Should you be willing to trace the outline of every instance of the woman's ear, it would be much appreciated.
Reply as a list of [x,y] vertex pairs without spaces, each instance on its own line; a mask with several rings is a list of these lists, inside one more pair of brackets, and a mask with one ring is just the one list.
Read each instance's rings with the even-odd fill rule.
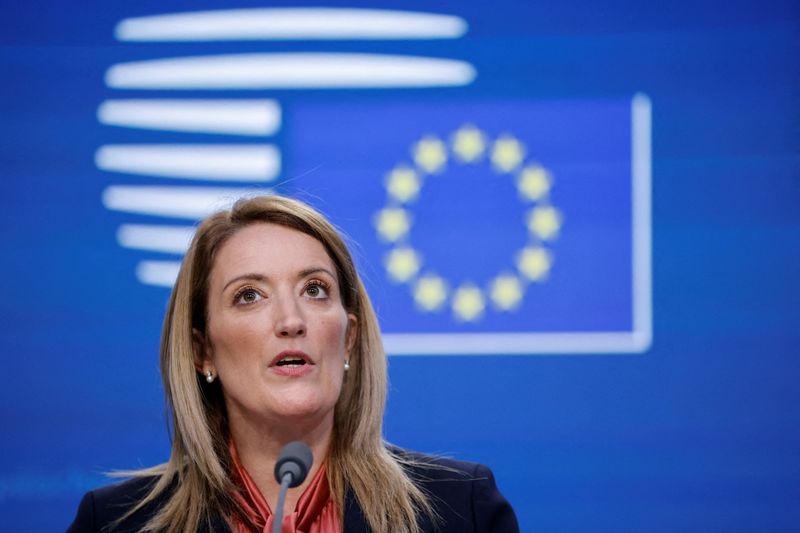
[[192,340],[194,364],[197,371],[202,374],[206,374],[207,371],[212,370],[212,361],[205,337],[198,329],[193,328],[192,333]]
[[347,316],[348,320],[348,324],[346,332],[346,351],[349,353],[354,346],[357,338],[357,334],[358,324],[357,318],[353,313],[348,313]]

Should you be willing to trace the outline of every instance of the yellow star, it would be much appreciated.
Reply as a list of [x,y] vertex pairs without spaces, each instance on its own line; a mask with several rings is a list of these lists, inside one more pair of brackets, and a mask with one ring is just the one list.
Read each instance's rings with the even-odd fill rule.
[[517,181],[517,185],[520,196],[524,199],[531,201],[536,201],[541,199],[546,196],[549,192],[552,182],[550,174],[540,165],[528,165],[522,171]]
[[479,159],[484,154],[486,143],[486,137],[480,129],[470,124],[465,124],[458,130],[454,134],[452,143],[453,151],[459,160],[464,163],[470,163]]
[[414,298],[418,307],[425,311],[435,311],[441,308],[447,298],[447,285],[443,279],[435,275],[426,275],[419,279],[414,288]]
[[385,185],[390,196],[399,202],[405,203],[416,199],[419,193],[421,186],[420,178],[414,170],[404,165],[398,165],[386,176]]
[[523,276],[532,281],[540,281],[546,278],[552,265],[552,258],[549,252],[545,248],[528,246],[522,250],[517,259],[517,265],[519,270]]
[[509,135],[501,135],[495,142],[492,149],[491,158],[492,163],[496,171],[501,172],[510,172],[517,168],[525,157],[525,148],[523,144],[515,138]]
[[444,144],[439,138],[430,135],[424,137],[414,145],[412,153],[416,165],[431,175],[442,170],[447,160],[447,152]]
[[411,217],[407,210],[400,208],[384,208],[374,215],[373,222],[379,235],[385,240],[391,242],[395,242],[403,237],[409,232],[411,225]]
[[497,308],[504,311],[516,309],[520,305],[524,292],[524,288],[521,282],[516,276],[509,274],[498,275],[492,282],[490,289],[490,297]]
[[555,208],[548,205],[532,208],[527,215],[527,227],[531,234],[538,237],[543,240],[549,240],[557,237],[562,223],[562,217],[559,211]]
[[421,265],[421,256],[413,248],[407,247],[398,247],[393,249],[386,255],[385,264],[390,278],[398,282],[405,282],[412,278],[418,272]]
[[483,293],[477,286],[470,284],[465,284],[457,289],[454,296],[452,307],[457,319],[469,322],[478,320],[484,312],[485,305]]

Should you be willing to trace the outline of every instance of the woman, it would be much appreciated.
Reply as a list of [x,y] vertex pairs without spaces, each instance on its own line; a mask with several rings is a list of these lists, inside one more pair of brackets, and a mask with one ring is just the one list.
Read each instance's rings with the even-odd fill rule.
[[497,490],[490,471],[484,466],[424,456],[387,446],[382,439],[382,420],[386,391],[386,364],[375,314],[343,240],[324,217],[301,202],[275,195],[240,200],[231,210],[212,215],[201,224],[186,255],[169,302],[161,343],[161,372],[174,431],[170,460],[164,465],[131,473],[131,481],[90,492],[83,498],[70,531],[272,531],[272,510],[279,488],[272,471],[282,446],[297,439],[310,445],[315,461],[304,483],[287,493],[283,532],[518,531],[513,511]]

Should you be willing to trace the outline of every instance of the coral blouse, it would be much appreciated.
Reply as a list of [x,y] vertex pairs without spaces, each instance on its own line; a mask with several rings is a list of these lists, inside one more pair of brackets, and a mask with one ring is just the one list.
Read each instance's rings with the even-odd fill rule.
[[[336,507],[331,495],[326,473],[326,465],[324,462],[298,501],[294,510],[283,518],[281,533],[343,533],[337,514]],[[235,477],[242,490],[236,494],[236,499],[245,511],[249,519],[258,526],[263,533],[271,533],[274,519],[272,511],[255,483],[241,463],[235,447],[231,441],[230,447]],[[235,520],[236,530],[240,533],[251,533],[243,523]]]

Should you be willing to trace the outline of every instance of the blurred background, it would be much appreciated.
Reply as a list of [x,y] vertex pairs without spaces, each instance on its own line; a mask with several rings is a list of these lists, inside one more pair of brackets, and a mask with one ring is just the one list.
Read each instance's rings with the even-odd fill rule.
[[249,1],[38,2],[3,3],[0,21],[0,376],[0,508],[4,531],[60,531],[70,524],[82,493],[108,482],[105,472],[163,463],[169,448],[157,360],[161,320],[176,268],[196,220],[242,195],[275,192],[302,198],[323,211],[346,233],[386,333],[391,386],[385,423],[386,438],[401,446],[489,464],[525,531],[795,531],[800,520],[800,391],[797,386],[800,310],[800,9],[795,2],[556,2],[332,2],[307,6]]

